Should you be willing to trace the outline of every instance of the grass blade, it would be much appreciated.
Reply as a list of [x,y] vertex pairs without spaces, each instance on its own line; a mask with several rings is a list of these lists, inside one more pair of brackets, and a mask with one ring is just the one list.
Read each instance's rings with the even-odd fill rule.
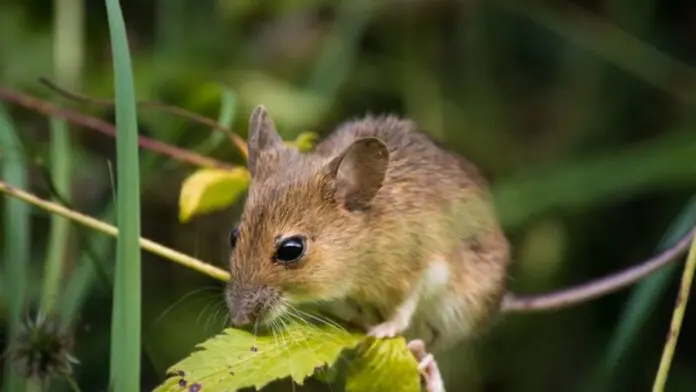
[[[221,107],[217,122],[224,127],[230,129],[236,114],[236,94],[231,90],[226,88],[222,88]],[[229,140],[227,135],[222,132],[212,132],[209,137],[204,141],[195,149],[202,155],[208,155],[223,142]]]
[[139,247],[140,225],[140,178],[138,148],[137,113],[130,55],[125,26],[120,5],[118,0],[106,0],[114,72],[116,125],[117,133],[116,143],[117,161],[117,222],[119,230],[117,241],[111,337],[110,382],[110,389],[116,392],[128,392],[140,390],[141,303],[141,256]]
[[[76,89],[81,74],[84,55],[83,35],[84,5],[82,1],[72,0],[55,0],[54,35],[54,68],[58,82],[70,89]],[[58,215],[51,215],[51,231],[43,280],[42,309],[49,313],[58,299],[59,291],[63,276],[63,268],[67,259],[70,236],[70,225],[68,220]],[[68,200],[71,198],[71,180],[72,158],[73,154],[71,144],[70,131],[66,122],[56,118],[51,118],[51,142],[50,146],[52,181],[57,191]]]
[[[4,199],[4,215],[5,251],[3,256],[5,300],[9,309],[9,335],[8,342],[12,343],[16,336],[26,302],[26,288],[29,270],[30,256],[30,216],[31,210],[29,205],[19,200],[9,197]],[[0,175],[8,184],[18,188],[26,188],[28,182],[25,156],[20,142],[8,114],[0,107],[0,141],[1,171]],[[11,361],[6,361],[3,391],[21,391],[23,382],[16,373],[11,370]]]

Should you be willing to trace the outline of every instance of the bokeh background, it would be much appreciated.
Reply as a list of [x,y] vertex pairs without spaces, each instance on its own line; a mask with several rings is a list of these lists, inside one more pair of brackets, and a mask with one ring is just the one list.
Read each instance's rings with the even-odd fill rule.
[[[168,102],[217,119],[223,94],[235,97],[233,129],[244,137],[251,107],[265,103],[286,140],[308,130],[325,135],[343,120],[368,113],[390,112],[414,118],[426,132],[477,164],[490,180],[501,218],[515,249],[510,289],[524,294],[564,288],[626,267],[658,251],[675,219],[684,221],[696,187],[696,3],[685,0],[604,1],[424,0],[345,1],[123,0],[122,5],[129,35],[138,98]],[[656,372],[678,286],[680,263],[640,285],[577,307],[541,314],[503,315],[492,331],[475,344],[460,346],[439,360],[451,391],[648,391]],[[114,114],[108,109],[63,101],[36,81],[44,75],[95,97],[112,97],[114,84],[104,1],[55,0],[0,0],[0,83],[111,121]],[[144,252],[143,267],[143,390],[150,390],[163,379],[165,369],[222,328],[224,312],[219,283]],[[75,378],[83,391],[107,391],[111,295],[108,279],[84,266],[97,258],[109,276],[114,256],[114,240],[81,228],[72,230],[70,247],[64,258],[72,277],[64,288],[79,287],[79,318],[74,328]],[[142,235],[224,267],[228,232],[240,212],[241,204],[180,224],[177,219],[179,186],[193,168],[143,150],[142,155]],[[71,203],[79,210],[112,221],[114,144],[112,138],[72,125]],[[49,120],[41,115],[6,102],[1,105],[11,115],[29,162],[29,190],[43,197],[52,196],[44,174],[51,172]],[[153,109],[141,108],[141,133],[186,148],[197,148],[213,131],[203,126]],[[689,308],[668,383],[668,391],[696,391],[696,320]],[[50,214],[32,208],[31,279],[26,295],[39,296],[49,240]],[[232,146],[223,142],[209,154],[237,165],[244,161]],[[6,289],[0,302],[2,341],[6,345]],[[294,390],[340,390],[317,381]],[[281,381],[267,390],[290,391],[294,387]],[[69,390],[67,383],[56,381],[52,391]],[[630,305],[634,318],[625,318]]]

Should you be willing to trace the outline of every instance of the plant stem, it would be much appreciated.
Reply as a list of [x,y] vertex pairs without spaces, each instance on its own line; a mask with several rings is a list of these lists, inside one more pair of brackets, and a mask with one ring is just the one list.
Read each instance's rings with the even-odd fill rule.
[[[79,113],[75,111],[59,107],[54,104],[36,98],[30,95],[12,90],[4,86],[0,85],[0,100],[8,101],[48,116],[61,118],[71,123],[81,126],[85,128],[94,130],[111,137],[116,137],[116,131],[113,125],[101,119]],[[143,136],[138,136],[138,143],[140,147],[162,155],[166,155],[173,159],[194,165],[204,167],[233,168],[234,166],[178,147]]]
[[[69,209],[59,204],[39,198],[29,193],[15,187],[9,185],[5,182],[0,180],[0,192],[35,206],[51,213],[57,214],[84,226],[111,236],[117,236],[119,231],[117,227],[75,211]],[[221,281],[229,281],[229,273],[219,268],[150,240],[145,238],[139,238],[139,244],[140,248],[199,272]]]
[[664,389],[681,328],[689,296],[695,269],[696,271],[696,233],[693,238],[687,260],[682,277],[680,289],[678,293],[670,327],[657,374],[653,386],[652,392],[662,392]]
[[[59,82],[73,88],[77,88],[82,71],[84,53],[83,36],[83,19],[84,11],[83,2],[79,0],[55,0],[54,7],[54,71]],[[58,297],[70,242],[70,226],[68,220],[58,215],[52,215],[51,220],[51,231],[49,241],[48,253],[43,282],[43,288],[41,308],[46,312],[50,312]],[[57,191],[67,199],[71,198],[72,147],[68,125],[62,120],[52,117],[50,122],[51,126],[51,171],[53,175],[53,183]]]

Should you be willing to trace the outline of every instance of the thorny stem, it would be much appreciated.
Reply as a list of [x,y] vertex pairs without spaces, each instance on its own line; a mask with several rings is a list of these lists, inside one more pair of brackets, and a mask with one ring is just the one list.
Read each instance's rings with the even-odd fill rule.
[[[182,117],[209,127],[217,131],[225,132],[235,146],[243,155],[246,159],[248,156],[248,149],[247,144],[244,140],[229,129],[221,125],[214,120],[182,108],[164,104],[159,102],[141,100],[136,103],[139,105],[156,108],[174,115]],[[113,100],[96,98],[70,91],[43,77],[38,80],[50,89],[67,99],[87,104],[109,107],[113,107],[115,104]]]
[[[503,312],[525,312],[544,311],[569,307],[580,304],[621,289],[649,275],[675,259],[687,249],[693,230],[669,249],[635,266],[606,277],[573,288],[547,293],[519,297],[509,293],[503,305]],[[50,212],[58,214],[84,226],[115,237],[119,231],[116,227],[49,201],[41,199],[27,192],[10,186],[4,182],[0,180],[0,192],[19,199]],[[230,277],[229,272],[147,239],[140,238],[140,248],[224,282],[229,281]]]
[[[89,228],[115,237],[118,233],[118,228],[96,219],[64,207],[59,204],[39,198],[27,192],[9,185],[3,181],[0,181],[0,192],[16,198],[40,208],[49,212],[57,214]],[[150,240],[141,237],[139,242],[141,248],[155,254],[222,281],[229,281],[229,275],[226,271]]]
[[[0,100],[8,101],[36,111],[45,115],[61,118],[69,122],[94,130],[115,138],[116,131],[113,125],[100,119],[82,114],[68,109],[61,108],[49,102],[41,100],[24,93],[17,92],[0,85]],[[226,169],[230,169],[235,166],[179,148],[147,137],[138,135],[138,144],[144,148],[160,154],[165,155],[177,160],[189,163],[193,165],[205,167],[214,167]]]
[[656,255],[651,258],[633,266],[615,273],[581,285],[545,294],[519,296],[509,293],[506,297],[503,304],[503,312],[536,312],[547,311],[564,308],[600,297],[622,289],[655,272],[676,258],[686,250],[691,240],[692,235],[695,231],[691,230],[670,248]]
[[677,343],[689,296],[691,286],[696,268],[696,234],[694,234],[682,277],[680,289],[676,299],[676,302],[669,330],[657,374],[654,383],[652,392],[662,392],[666,383],[673,356]]

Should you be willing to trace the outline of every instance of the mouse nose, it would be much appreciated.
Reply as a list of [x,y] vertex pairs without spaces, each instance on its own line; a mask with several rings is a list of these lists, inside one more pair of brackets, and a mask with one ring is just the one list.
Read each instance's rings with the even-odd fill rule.
[[269,294],[269,290],[264,286],[244,284],[244,285],[232,283],[227,287],[225,298],[227,303],[232,326],[242,327],[256,322],[262,315],[270,302],[271,304],[273,297]]
[[235,326],[240,327],[248,325],[253,322],[255,321],[255,319],[254,315],[244,312],[236,312],[236,314],[232,319],[232,324]]

